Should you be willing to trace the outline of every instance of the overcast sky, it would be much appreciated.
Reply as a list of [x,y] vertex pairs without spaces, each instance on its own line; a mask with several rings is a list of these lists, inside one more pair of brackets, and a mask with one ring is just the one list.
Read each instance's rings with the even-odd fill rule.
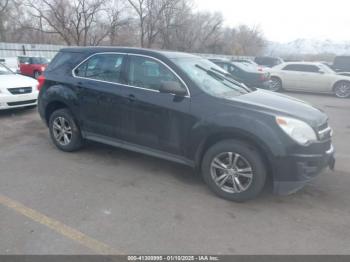
[[227,25],[235,26],[239,24],[255,25],[259,25],[263,31],[265,36],[269,40],[283,42],[293,41],[298,38],[306,38],[329,39],[336,41],[341,41],[343,40],[350,41],[350,0],[195,0],[197,9],[201,10],[216,11],[220,11],[224,16]]

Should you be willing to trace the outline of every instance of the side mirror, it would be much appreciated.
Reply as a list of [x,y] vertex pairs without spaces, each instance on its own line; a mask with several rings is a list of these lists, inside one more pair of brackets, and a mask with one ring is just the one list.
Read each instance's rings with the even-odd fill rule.
[[324,74],[326,73],[322,70],[319,70],[318,73],[320,74]]
[[186,89],[181,86],[177,81],[163,81],[159,90],[161,93],[165,93],[174,94],[178,96],[185,96],[187,93]]

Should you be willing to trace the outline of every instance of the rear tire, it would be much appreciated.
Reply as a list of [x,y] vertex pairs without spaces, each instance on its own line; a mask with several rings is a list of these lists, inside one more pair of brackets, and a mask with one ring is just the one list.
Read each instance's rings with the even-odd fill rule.
[[350,82],[343,81],[335,84],[334,91],[335,96],[339,98],[349,98],[350,96]]
[[56,147],[61,150],[67,152],[71,152],[79,150],[83,145],[83,139],[81,135],[80,129],[74,118],[72,114],[69,110],[64,108],[65,109],[60,109],[53,112],[50,117],[49,123],[49,127],[51,138]]
[[219,142],[208,149],[203,158],[201,167],[203,178],[210,189],[219,196],[225,199],[238,202],[246,201],[257,197],[262,191],[264,187],[266,179],[266,168],[264,162],[257,149],[249,144],[239,140],[234,140],[233,139]]
[[283,90],[282,83],[281,79],[280,79],[277,77],[271,77],[271,82],[268,90],[271,91],[275,92],[279,92]]

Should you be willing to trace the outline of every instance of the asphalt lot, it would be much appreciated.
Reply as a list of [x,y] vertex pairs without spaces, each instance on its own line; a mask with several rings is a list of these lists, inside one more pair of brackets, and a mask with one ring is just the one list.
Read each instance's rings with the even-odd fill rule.
[[301,191],[291,196],[279,197],[266,192],[257,200],[241,204],[225,201],[212,194],[199,177],[186,167],[132,152],[91,143],[78,153],[64,153],[57,150],[49,140],[48,131],[39,118],[36,109],[0,112],[0,254],[85,254],[104,253],[145,254],[312,254],[350,254],[350,101],[327,96],[288,93],[316,105],[327,112],[335,132],[334,142],[337,152],[336,172],[326,171]]

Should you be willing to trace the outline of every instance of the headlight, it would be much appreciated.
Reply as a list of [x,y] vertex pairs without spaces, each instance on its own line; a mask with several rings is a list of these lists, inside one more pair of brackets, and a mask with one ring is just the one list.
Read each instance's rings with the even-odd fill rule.
[[306,145],[310,143],[311,142],[317,141],[317,137],[315,132],[312,127],[311,127],[306,123],[302,121],[293,118],[285,117],[276,117],[276,122],[283,131],[293,139],[293,140],[302,145]]

